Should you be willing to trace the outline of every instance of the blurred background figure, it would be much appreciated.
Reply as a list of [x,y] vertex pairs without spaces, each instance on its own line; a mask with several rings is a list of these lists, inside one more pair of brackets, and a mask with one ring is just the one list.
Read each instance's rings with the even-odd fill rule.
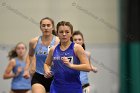
[[[72,35],[72,40],[73,42],[81,45],[85,51],[85,53],[90,63],[91,68],[92,66],[92,71],[96,73],[97,72],[97,68],[92,65],[91,61],[90,57],[91,59],[91,53],[90,52],[85,50],[86,48],[84,41],[84,37],[82,33],[79,31],[74,31]],[[91,93],[90,90],[90,84],[88,78],[88,72],[82,71],[80,71],[80,78],[82,85],[83,93]]]
[[11,88],[11,92],[9,93],[30,93],[31,91],[30,92],[31,86],[31,79],[29,78],[30,79],[25,79],[23,76],[24,71],[24,67],[26,66],[25,60],[25,56],[27,48],[24,43],[20,42],[15,46],[15,48],[10,51],[8,55],[9,59],[9,62],[7,67],[4,73],[3,78],[6,79],[11,79],[12,77]]

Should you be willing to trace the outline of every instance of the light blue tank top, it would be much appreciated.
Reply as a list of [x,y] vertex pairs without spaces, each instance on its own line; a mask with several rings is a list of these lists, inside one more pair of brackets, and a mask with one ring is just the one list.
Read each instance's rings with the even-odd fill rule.
[[66,57],[68,57],[69,61],[73,64],[80,64],[80,62],[76,55],[75,56],[74,49],[74,43],[71,43],[71,44],[68,49],[67,49],[64,51],[63,52],[60,48],[60,43],[55,49],[53,55],[53,66],[54,80],[52,82],[51,89],[50,93],[82,93],[82,90],[81,83],[79,75],[80,75],[80,71],[72,69],[68,67],[63,63],[61,59],[65,56]]
[[80,71],[80,80],[82,84],[83,85],[89,83],[88,78],[88,72]]
[[22,71],[18,76],[13,78],[12,81],[11,85],[11,89],[21,90],[24,89],[31,89],[31,78],[27,79],[26,80],[23,76],[24,70],[25,65],[26,65],[25,61],[20,60],[17,58],[15,58],[16,62],[16,65],[13,69],[13,73],[16,73],[18,68],[18,67],[22,67]]
[[[88,78],[88,72],[82,71],[80,71],[80,80],[82,84],[83,85],[89,83]],[[88,59],[88,56],[87,57]]]
[[44,75],[44,64],[49,52],[50,49],[53,45],[54,47],[56,36],[53,36],[53,38],[49,46],[46,46],[42,44],[42,36],[40,36],[37,43],[35,50],[36,62],[36,72],[42,75]]

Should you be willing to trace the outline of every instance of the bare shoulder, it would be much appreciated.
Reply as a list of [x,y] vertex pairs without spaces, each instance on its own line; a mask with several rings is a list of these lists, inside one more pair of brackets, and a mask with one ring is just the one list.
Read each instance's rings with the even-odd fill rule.
[[60,41],[59,37],[56,36],[55,45],[58,45]]
[[78,44],[75,43],[74,45],[74,49],[77,51],[78,50],[79,51],[83,51],[84,50],[82,46]]
[[9,60],[9,65],[14,66],[16,65],[16,60],[13,58]]
[[74,46],[75,50],[76,49],[82,48],[82,46],[78,44],[75,43]]
[[85,54],[85,52],[82,46],[78,44],[75,43],[74,46],[74,51],[76,55],[81,54]]
[[30,42],[31,43],[33,44],[37,42],[39,37],[39,36],[36,37],[31,39]]
[[29,46],[33,48],[35,48],[36,45],[39,38],[39,37],[40,36],[36,37],[30,40],[29,42]]
[[59,40],[59,38],[60,37],[56,36],[56,40]]

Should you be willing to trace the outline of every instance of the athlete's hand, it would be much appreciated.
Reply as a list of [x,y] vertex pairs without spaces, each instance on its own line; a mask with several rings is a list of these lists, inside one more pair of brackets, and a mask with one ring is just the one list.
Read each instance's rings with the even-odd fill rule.
[[25,70],[23,74],[23,77],[27,79],[30,78],[30,74],[28,70]]
[[35,68],[31,67],[33,68],[30,68],[29,72],[31,76],[33,76],[35,72]]
[[96,73],[98,72],[97,67],[91,66],[93,72]]
[[15,75],[16,78],[21,72],[22,70],[22,67],[18,67],[17,70],[16,74]]
[[49,78],[53,76],[53,75],[52,71],[48,70],[49,71],[45,71],[44,77],[47,78]]
[[71,67],[72,64],[70,63],[68,58],[66,57],[62,57],[62,60],[65,65],[69,67]]
[[22,67],[18,67],[17,72],[18,74],[22,71]]

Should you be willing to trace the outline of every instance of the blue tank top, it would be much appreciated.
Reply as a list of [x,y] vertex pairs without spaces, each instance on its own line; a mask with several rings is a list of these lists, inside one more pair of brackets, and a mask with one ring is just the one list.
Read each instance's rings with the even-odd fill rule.
[[37,43],[35,50],[36,62],[36,72],[40,74],[44,75],[44,64],[48,54],[51,47],[54,46],[55,42],[56,36],[53,36],[53,38],[49,46],[46,46],[42,44],[42,36],[40,36]]
[[[88,72],[82,71],[80,71],[80,80],[82,84],[83,85],[89,83],[88,78]],[[88,56],[87,57],[88,59]]]
[[18,76],[13,78],[12,81],[11,85],[11,89],[21,90],[24,89],[31,89],[31,78],[27,79],[26,80],[23,76],[24,70],[25,65],[26,65],[25,61],[20,60],[17,58],[15,58],[16,62],[16,65],[13,69],[13,73],[16,73],[18,68],[18,67],[22,67],[22,71]]
[[76,55],[75,56],[74,49],[74,43],[72,42],[69,47],[69,48],[64,51],[63,52],[60,48],[60,44],[58,44],[54,51],[53,56],[53,66],[54,80],[52,82],[51,89],[50,93],[82,93],[82,90],[81,83],[79,75],[80,75],[80,71],[72,69],[68,67],[62,62],[61,58],[65,56],[66,57],[68,57],[69,61],[73,64],[80,64],[80,62]]

